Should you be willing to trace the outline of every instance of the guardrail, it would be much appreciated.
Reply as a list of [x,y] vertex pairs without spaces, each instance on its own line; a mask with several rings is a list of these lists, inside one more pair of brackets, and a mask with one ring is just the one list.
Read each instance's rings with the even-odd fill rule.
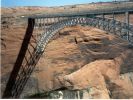
[[124,23],[119,21],[113,20],[115,19],[111,19],[96,17],[92,18],[82,17],[77,17],[69,19],[68,19],[58,22],[54,24],[45,31],[47,32],[42,33],[38,42],[37,45],[36,49],[38,53],[44,52],[44,50],[47,44],[50,40],[57,32],[58,31],[63,28],[67,26],[70,26],[79,24],[83,25],[87,25],[91,26],[96,27],[114,34],[118,35],[124,39],[125,39],[131,43],[133,42],[133,25],[129,25],[128,23]]
[[[66,27],[79,24],[83,25],[87,25],[101,29],[110,32],[108,33],[113,33],[128,41],[129,43],[133,44],[133,25],[130,24],[129,19],[129,13],[127,13],[128,16],[126,17],[127,23],[121,22],[114,19],[109,19],[102,17],[96,17],[96,15],[89,15],[89,16],[85,14],[84,16],[78,16],[60,17],[61,16],[57,17],[56,15],[56,18],[52,17],[54,21],[49,23],[49,21],[45,21],[48,19],[46,17],[42,18],[43,17],[30,17],[28,20],[28,26],[20,51],[15,64],[12,72],[11,73],[10,77],[6,86],[5,93],[4,91],[3,98],[19,98],[27,82],[36,65],[44,51],[48,43],[57,32],[61,29],[65,27]],[[30,44],[31,37],[32,39],[33,37],[36,41],[36,45],[32,46],[33,50],[32,53],[28,48],[28,47]],[[27,59],[26,57],[26,53],[27,51],[30,56]],[[33,34],[36,34],[36,37],[33,36]],[[24,61],[25,59],[26,63]]]

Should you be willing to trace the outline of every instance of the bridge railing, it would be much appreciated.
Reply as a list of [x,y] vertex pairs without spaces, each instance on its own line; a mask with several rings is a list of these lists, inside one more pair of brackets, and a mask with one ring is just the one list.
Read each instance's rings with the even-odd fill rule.
[[70,19],[66,19],[62,21],[58,22],[54,24],[50,27],[47,30],[47,31],[42,34],[37,45],[37,51],[39,52],[44,51],[44,50],[46,46],[46,45],[51,38],[55,33],[55,31],[59,31],[62,27],[63,28],[67,26],[70,26],[80,24],[87,25],[91,26],[96,27],[109,32],[110,33],[115,33],[113,34],[118,35],[122,38],[126,40],[131,43],[133,42],[133,26],[128,24],[129,23],[125,23],[112,19],[111,21],[111,19],[96,17],[91,18],[85,17],[74,17]]
[[[26,83],[34,69],[40,57],[44,51],[46,46],[48,43],[57,32],[61,29],[65,27],[71,26],[79,24],[83,25],[87,25],[101,29],[110,32],[108,33],[113,33],[116,35],[118,35],[131,43],[133,43],[133,25],[131,25],[128,23],[121,22],[114,19],[110,19],[93,16],[94,17],[82,16],[79,17],[69,17],[49,18],[51,19],[43,18],[29,18],[29,22],[26,34],[21,47],[20,52],[17,59],[14,67],[8,82],[4,93],[3,98],[19,98],[19,97],[23,90]],[[31,46],[33,48],[32,52],[31,49],[27,47]],[[26,52],[28,52],[29,57],[26,57]],[[34,39],[35,41],[34,45],[31,44]],[[53,22],[52,20],[53,18]]]
[[100,26],[102,26],[102,29],[111,33],[115,33],[114,34],[119,36],[124,39],[125,39],[129,42],[132,42],[133,44],[133,25],[131,24],[130,24],[123,22],[115,20],[113,20],[105,18],[104,19],[102,18],[97,17],[96,16],[96,20],[98,18],[98,21],[100,18]]

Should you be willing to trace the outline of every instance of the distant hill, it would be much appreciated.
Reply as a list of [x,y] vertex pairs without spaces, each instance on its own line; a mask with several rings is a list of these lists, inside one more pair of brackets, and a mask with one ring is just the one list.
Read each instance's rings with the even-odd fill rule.
[[2,12],[2,16],[15,16],[26,15],[41,14],[57,13],[67,12],[71,12],[82,11],[87,10],[85,11],[100,9],[109,9],[115,7],[113,8],[120,7],[124,8],[129,7],[133,7],[133,2],[132,2],[133,0],[131,0],[126,2],[124,1],[120,2],[116,1],[118,2],[103,2],[93,3],[93,2],[88,4],[84,4],[70,5],[55,7],[44,7],[34,6],[20,7],[4,8],[2,6],[1,10]]

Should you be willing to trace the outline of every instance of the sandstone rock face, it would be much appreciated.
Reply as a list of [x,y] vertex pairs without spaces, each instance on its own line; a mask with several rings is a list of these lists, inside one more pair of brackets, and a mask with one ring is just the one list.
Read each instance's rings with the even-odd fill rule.
[[[46,51],[42,56],[37,65],[23,92],[21,96],[22,98],[28,95],[34,94],[39,92],[55,90],[64,87],[70,91],[78,91],[74,93],[82,92],[82,96],[78,98],[132,98],[133,85],[132,80],[132,68],[133,58],[132,49],[128,49],[128,43],[116,36],[111,35],[101,30],[95,28],[89,27],[76,26],[69,28],[69,27],[64,29],[59,32],[59,36],[49,43],[46,49]],[[6,39],[6,54],[9,50],[10,56],[18,51],[15,47],[12,54],[10,51],[11,49],[10,45],[8,41],[9,36]],[[10,71],[5,69],[5,67],[2,67],[2,75]],[[14,42],[13,46],[19,46],[14,44],[16,43],[20,43],[22,42],[15,42],[17,40],[12,40]],[[8,62],[2,62],[7,66]],[[64,95],[68,94],[70,93],[66,91]],[[18,37],[22,38],[21,33]],[[128,69],[130,69],[130,73],[128,73]],[[71,98],[65,96],[63,98]],[[10,58],[7,54],[6,57]],[[72,98],[76,98],[78,97],[70,97]],[[128,64],[126,63],[128,60]],[[5,86],[4,84],[3,82],[3,86]],[[12,58],[13,61],[13,55]],[[16,36],[18,35],[13,35]],[[15,55],[14,58],[15,60]],[[54,98],[56,97],[51,97]]]
[[[125,87],[125,84],[129,81],[125,80],[119,79],[119,71],[121,64],[119,64],[119,62],[111,60],[97,60],[99,61],[95,61],[84,66],[80,69],[79,70],[74,72],[71,74],[64,76],[63,79],[62,84],[64,84],[64,87],[68,87],[67,88],[75,90],[76,89],[84,89],[88,87],[92,87],[94,92],[95,93],[91,94],[92,98],[109,98],[109,90],[108,90],[106,82],[109,81],[112,83],[117,84],[121,85],[119,86],[121,87]],[[126,91],[124,90],[128,91],[129,90],[128,94],[129,93],[133,90],[132,84],[131,86],[130,84],[120,91]],[[122,83],[124,84],[119,84]]]
[[[38,91],[42,92],[47,90],[48,91],[54,90],[57,89],[64,87],[68,89],[69,90],[79,90],[80,92],[84,91],[83,93],[83,97],[81,98],[132,98],[133,94],[132,95],[133,88],[132,84],[133,84],[129,77],[126,77],[122,79],[121,78],[124,74],[122,73],[128,73],[127,69],[130,69],[131,73],[129,74],[132,74],[132,64],[133,58],[132,51],[133,50],[128,48],[128,43],[118,37],[108,34],[105,32],[95,28],[89,27],[75,26],[77,27],[66,28],[60,31],[59,34],[59,38],[57,38],[50,42],[47,47],[45,53],[42,57],[37,65],[37,69],[36,67],[37,72],[34,72],[34,76],[38,79]],[[89,88],[90,92],[86,92]],[[126,63],[128,60],[128,64]]]
[[[22,94],[21,93],[21,98],[32,95],[38,93],[42,93],[45,91],[51,93],[49,98],[64,98],[68,99],[73,98],[96,98],[94,99],[101,98],[103,99],[108,98],[133,98],[133,53],[133,49],[129,47],[127,42],[118,37],[96,28],[87,26],[82,26],[76,25],[78,26],[68,27],[59,31],[55,37],[48,45],[45,52],[41,57],[35,69],[27,83]],[[2,35],[1,39],[2,41],[1,48],[2,64],[1,68],[2,92],[3,93],[10,74],[14,65],[22,43],[25,33],[26,27],[26,23],[22,23],[24,24],[14,22],[17,19],[14,19],[13,24],[6,28],[2,28]],[[36,42],[32,41],[30,42],[34,44]],[[62,90],[63,87],[66,90]],[[119,16],[118,17],[119,20]]]

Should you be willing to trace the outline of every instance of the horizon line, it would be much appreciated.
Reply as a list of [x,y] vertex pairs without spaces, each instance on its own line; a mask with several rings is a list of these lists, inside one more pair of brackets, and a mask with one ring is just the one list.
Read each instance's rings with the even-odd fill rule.
[[62,7],[67,6],[80,5],[91,4],[95,3],[93,4],[100,3],[109,3],[122,2],[131,2],[133,1],[125,0],[113,0],[111,1],[106,1],[92,2],[84,3],[70,4],[61,5],[53,6],[47,6],[43,5],[45,6],[41,5],[40,6],[38,5],[31,5],[27,6],[29,5],[21,6],[23,5],[17,6],[6,6],[1,4],[1,8],[9,8],[22,7],[46,7],[50,8],[55,7]]

